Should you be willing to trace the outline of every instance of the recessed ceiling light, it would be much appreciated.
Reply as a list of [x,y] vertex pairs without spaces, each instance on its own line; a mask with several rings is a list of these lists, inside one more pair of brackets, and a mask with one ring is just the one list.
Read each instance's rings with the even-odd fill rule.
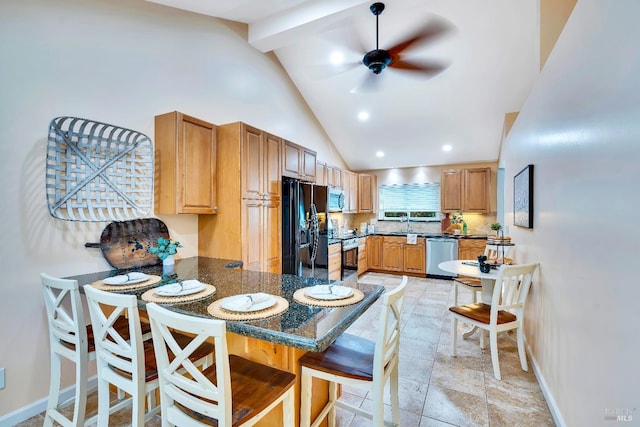
[[363,111],[358,114],[358,118],[362,121],[365,121],[369,119],[369,113],[365,111]]
[[338,51],[333,51],[330,55],[329,59],[331,64],[335,65],[339,65],[343,64],[344,60],[344,56],[342,52]]
[[378,156],[379,158],[384,157],[385,153],[382,151],[377,151],[376,154],[377,158]]
[[452,146],[447,144],[448,145],[444,145],[442,148],[443,151],[450,151],[452,150]]

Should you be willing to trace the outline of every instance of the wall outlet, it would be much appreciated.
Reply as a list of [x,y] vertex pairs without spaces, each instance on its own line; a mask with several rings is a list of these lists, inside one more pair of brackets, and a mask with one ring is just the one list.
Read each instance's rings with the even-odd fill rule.
[[5,388],[5,368],[0,368],[0,390]]

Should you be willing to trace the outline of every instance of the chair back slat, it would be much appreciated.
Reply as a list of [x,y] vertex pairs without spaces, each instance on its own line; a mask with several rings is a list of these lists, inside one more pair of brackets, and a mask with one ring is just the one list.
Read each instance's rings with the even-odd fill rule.
[[[161,402],[163,414],[170,413],[176,403],[207,417],[217,419],[220,425],[231,425],[232,416],[231,395],[231,380],[229,370],[229,358],[226,340],[226,324],[223,320],[191,317],[186,317],[162,308],[154,303],[148,303],[147,308],[152,330],[162,397]],[[216,372],[216,384],[212,383],[189,359],[195,350],[209,338],[213,338]],[[189,343],[181,346],[175,339],[174,330],[190,333],[193,337]],[[175,358],[169,361],[169,350]],[[185,376],[183,370],[188,372],[190,376]]]
[[[97,356],[97,362],[99,367],[111,366],[127,373],[133,378],[144,378],[145,372],[143,342],[136,296],[111,293],[96,289],[89,284],[84,287],[94,332],[94,338]],[[122,316],[126,316],[129,321],[127,337],[123,337],[114,326],[115,321]]]
[[515,313],[518,317],[522,310],[532,282],[532,278],[536,268],[538,267],[538,263],[530,263],[532,264],[514,265],[506,265],[501,268],[499,275],[495,282],[492,300],[492,307],[497,307],[492,312],[492,316],[497,316],[497,311],[502,310],[516,311]]
[[382,302],[383,307],[379,322],[378,333],[374,352],[373,373],[374,376],[378,375],[382,376],[385,370],[393,369],[396,364],[399,350],[400,334],[400,321],[405,292],[408,280],[407,276],[403,276],[401,283],[398,287],[384,294]]

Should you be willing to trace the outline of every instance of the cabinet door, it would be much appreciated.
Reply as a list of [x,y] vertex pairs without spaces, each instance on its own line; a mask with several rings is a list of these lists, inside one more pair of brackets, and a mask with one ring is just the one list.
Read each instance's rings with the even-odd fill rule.
[[344,171],[344,169],[341,173],[341,181],[343,186],[344,198],[344,204],[343,213],[350,213],[350,189],[351,191],[350,182],[350,176],[349,171]]
[[372,212],[374,213],[378,213],[378,194],[377,177],[376,175],[372,175],[371,183],[372,191]]
[[241,167],[242,179],[242,198],[249,199],[262,199],[264,191],[264,174],[263,133],[259,130],[243,124],[242,129],[242,163]]
[[344,189],[343,185],[342,176],[342,171],[340,168],[334,167],[333,170],[333,185],[338,188],[343,189]]
[[473,168],[473,169],[464,169],[464,210],[469,212],[486,213],[490,213],[490,200],[489,193],[491,188],[490,186],[491,168]]
[[265,199],[280,200],[281,196],[281,188],[282,184],[281,177],[282,176],[281,169],[281,139],[275,135],[265,134],[263,151],[264,155],[264,181],[263,185],[264,195]]
[[326,163],[325,163],[318,161],[316,165],[316,178],[315,183],[318,185],[328,185],[327,180],[327,167]]
[[458,239],[458,259],[463,260],[477,260],[477,255],[483,255],[486,244],[486,240],[482,239]]
[[358,174],[358,212],[364,212],[369,213],[373,212],[372,182],[372,175],[364,174]]
[[350,172],[350,189],[349,193],[350,201],[349,205],[350,209],[349,212],[354,213],[358,213],[358,200],[359,196],[358,189],[359,182],[357,173]]
[[401,272],[404,271],[404,251],[403,244],[393,238],[384,238],[382,245],[382,270]]
[[340,243],[335,245],[329,245],[328,264],[328,280],[341,280],[341,247]]
[[263,255],[264,239],[265,233],[263,233],[263,202],[259,200],[248,199],[243,201],[243,213],[242,217],[243,237],[242,247],[243,257],[243,270],[261,271],[263,266]]
[[368,236],[366,243],[367,247],[366,248],[368,260],[368,267],[372,269],[382,269],[382,242],[383,238],[380,236]]
[[408,273],[426,274],[426,252],[424,239],[418,239],[418,244],[404,244],[404,271]]
[[281,215],[280,202],[274,200],[270,201],[265,201],[263,205],[263,225],[262,229],[263,235],[263,243],[264,247],[263,252],[264,255],[262,271],[273,273],[280,273],[282,265],[281,258],[282,253],[280,240],[281,230]]
[[366,238],[358,238],[358,265],[357,274],[360,275],[364,273],[368,270],[367,254],[366,247]]
[[462,196],[463,190],[463,173],[461,169],[457,169],[453,170],[444,170],[441,175],[441,208],[442,212],[463,211],[463,200]]
[[309,182],[315,182],[316,178],[317,156],[315,152],[303,147],[301,149],[301,162],[300,179]]
[[154,184],[155,214],[217,214],[216,153],[216,128],[213,124],[176,112],[155,116],[155,140],[154,151],[156,166],[156,176]]
[[283,157],[282,174],[284,176],[295,178],[299,178],[301,168],[301,164],[300,147],[292,142],[283,139],[282,150],[283,150],[282,157]]

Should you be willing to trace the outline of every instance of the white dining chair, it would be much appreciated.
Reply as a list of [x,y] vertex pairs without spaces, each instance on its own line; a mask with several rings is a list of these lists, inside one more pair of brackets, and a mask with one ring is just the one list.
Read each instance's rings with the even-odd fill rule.
[[480,302],[459,306],[453,306],[449,308],[452,318],[452,356],[456,356],[457,332],[457,324],[458,320],[471,325],[480,329],[482,334],[484,330],[489,331],[489,338],[493,369],[495,378],[501,380],[498,354],[497,337],[498,333],[516,329],[518,351],[522,369],[527,371],[528,367],[524,345],[523,327],[524,317],[524,306],[532,281],[533,275],[539,263],[519,265],[505,265],[501,267],[495,282],[492,294],[491,304]]
[[[51,375],[49,395],[45,414],[44,427],[52,426],[54,421],[59,424],[66,427],[71,426],[75,427],[87,425],[95,422],[97,415],[86,419],[86,404],[88,389],[88,380],[87,376],[89,362],[96,359],[92,325],[87,325],[79,289],[78,281],[58,278],[45,273],[40,274],[43,290],[49,330]],[[75,366],[75,390],[73,398],[73,415],[62,409],[71,404],[71,401],[60,402],[61,368],[63,358],[73,362]],[[114,320],[114,328],[124,334],[128,328],[128,322],[126,318],[120,317]],[[148,324],[145,328],[145,333],[151,333]],[[69,413],[70,418],[64,414]]]
[[[400,337],[400,321],[405,292],[408,280],[407,276],[403,276],[400,285],[382,296],[382,312],[378,322],[377,337],[375,342],[349,334],[343,334],[323,352],[308,352],[300,359],[301,371],[301,408],[300,423],[301,427],[319,426],[326,417],[330,426],[335,426],[335,408],[339,407],[372,420],[372,426],[379,427],[386,425],[399,425],[398,360]],[[372,411],[368,412],[338,399],[338,384],[351,386],[368,391],[372,399]],[[315,420],[311,421],[311,407],[313,378],[318,378],[329,382],[329,400]],[[384,388],[388,380],[390,384],[390,396],[392,411],[392,423],[384,421]]]
[[[458,305],[459,289],[461,288],[466,289],[472,292],[473,300],[475,302],[481,302],[482,286],[481,279],[473,277],[463,276],[458,276],[453,280],[454,288],[454,305]],[[496,259],[503,256],[507,258],[510,256],[513,246],[505,246],[499,247],[496,245],[487,244],[483,254],[489,259]]]
[[[226,337],[226,324],[223,320],[190,316],[174,312],[150,302],[147,309],[151,325],[159,376],[162,426],[252,426],[282,402],[283,420],[276,425],[293,427],[295,422],[294,395],[295,374],[258,363],[228,353]],[[197,347],[210,340],[214,342],[215,363],[201,372],[189,358]],[[190,342],[181,343],[176,338],[176,333],[186,333],[192,337]],[[176,356],[172,359],[169,352]]]

